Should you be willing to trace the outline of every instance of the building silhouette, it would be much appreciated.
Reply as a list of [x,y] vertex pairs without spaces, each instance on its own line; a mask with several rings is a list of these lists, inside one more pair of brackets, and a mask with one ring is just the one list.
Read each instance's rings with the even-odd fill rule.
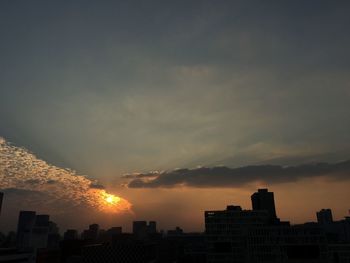
[[255,210],[264,210],[268,211],[270,218],[272,221],[277,219],[276,211],[275,207],[274,194],[273,192],[268,192],[268,189],[258,189],[258,192],[255,192],[251,197],[252,205],[252,209]]
[[64,240],[77,240],[78,238],[78,231],[74,229],[67,229],[65,233],[64,234]]
[[181,228],[177,226],[177,227],[174,228],[176,229],[169,230],[167,231],[167,235],[170,236],[176,236],[183,235],[183,229],[181,229]]
[[30,239],[30,246],[34,248],[45,248],[47,247],[49,232],[49,215],[36,215],[35,219],[35,223],[32,229]]
[[3,192],[0,192],[0,215],[1,217],[2,205],[4,194]]
[[253,263],[350,263],[350,216],[340,220],[333,220],[331,209],[322,209],[316,213],[317,222],[310,222],[293,226],[288,222],[281,222],[277,217],[274,198],[274,193],[264,189],[259,189],[251,197],[253,210],[247,210],[237,205],[229,205],[223,210],[205,211],[204,215],[205,225],[205,233],[186,233],[179,227],[166,232],[157,230],[157,223],[153,221],[133,221],[132,226],[132,233],[123,233],[121,227],[112,227],[106,230],[100,228],[98,224],[92,224],[79,235],[78,230],[68,229],[61,240],[58,226],[50,220],[50,215],[37,215],[35,211],[20,211],[18,220],[16,240],[16,247],[0,249],[0,262],[60,262],[64,263],[81,262],[147,262],[168,263],[172,262],[185,263],[222,263],[226,262]]
[[148,234],[153,234],[157,233],[157,225],[155,221],[149,221],[148,228]]
[[276,215],[274,200],[274,195],[266,189],[260,189],[252,195],[252,204],[253,210],[244,210],[239,206],[227,206],[226,210],[214,211],[205,211],[205,232],[207,240],[207,263],[222,262],[238,262],[242,263],[255,262],[307,262],[322,263],[328,262],[327,241],[326,236],[322,228],[316,223],[307,224],[294,226],[290,226],[289,222],[280,222]]
[[230,262],[230,260],[234,258],[239,262],[247,262],[247,254],[246,245],[248,236],[247,232],[250,227],[268,225],[270,216],[268,212],[264,210],[244,210],[239,206],[227,206],[226,210],[212,211],[205,211],[205,232],[207,239],[207,258],[208,262]]
[[316,213],[317,218],[317,222],[320,224],[329,224],[333,223],[333,218],[331,209],[323,209]]
[[135,239],[136,238],[138,240],[144,240],[149,238],[157,234],[157,229],[156,222],[154,221],[149,221],[148,225],[147,222],[148,221],[134,221],[133,224],[132,232]]
[[17,246],[19,249],[23,249],[30,248],[31,234],[33,228],[35,223],[36,217],[36,212],[32,211],[20,211],[19,216],[17,228],[17,236],[16,240]]
[[92,224],[88,226],[90,227],[89,228],[88,230],[84,230],[83,235],[82,233],[82,238],[86,240],[97,240],[97,239],[99,235],[99,225],[97,224]]

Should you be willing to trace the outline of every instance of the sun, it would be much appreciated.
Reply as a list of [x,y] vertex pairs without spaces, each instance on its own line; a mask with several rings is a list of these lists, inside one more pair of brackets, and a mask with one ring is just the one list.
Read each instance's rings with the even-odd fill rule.
[[108,196],[106,199],[107,202],[109,203],[113,203],[113,197],[112,196]]
[[100,211],[108,213],[116,213],[131,212],[131,205],[127,200],[115,195],[107,193],[104,189],[94,189],[92,190],[96,192],[96,197],[98,197],[98,201],[97,204]]
[[117,196],[111,194],[105,193],[104,194],[104,199],[106,204],[109,205],[116,205],[121,199]]

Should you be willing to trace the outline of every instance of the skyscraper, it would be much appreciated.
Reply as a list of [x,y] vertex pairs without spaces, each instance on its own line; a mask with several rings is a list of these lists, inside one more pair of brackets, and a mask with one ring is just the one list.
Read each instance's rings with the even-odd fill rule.
[[134,221],[133,224],[133,234],[135,238],[141,240],[146,238],[148,233],[147,221]]
[[36,217],[34,226],[33,226],[31,235],[30,242],[31,247],[38,248],[46,248],[47,246],[49,230],[49,215],[37,215]]
[[67,229],[65,233],[64,234],[64,240],[77,240],[78,238],[78,231],[74,229]]
[[36,212],[32,211],[20,211],[19,216],[17,230],[17,237],[16,239],[17,247],[23,249],[21,248],[26,248],[30,247],[30,242],[32,230],[34,226],[36,219]]
[[317,220],[319,224],[329,224],[333,222],[332,212],[331,209],[323,209],[316,213],[317,216]]
[[256,192],[251,196],[252,206],[253,210],[264,210],[268,211],[271,220],[277,219],[275,207],[274,194],[273,192],[268,192],[268,189],[258,189],[258,192]]
[[148,233],[151,234],[155,234],[157,232],[156,223],[155,221],[149,221],[148,228]]
[[97,224],[92,224],[88,226],[90,227],[89,228],[88,230],[84,230],[83,234],[82,235],[83,239],[88,240],[96,240],[98,238],[99,232],[99,225]]
[[270,217],[268,211],[264,210],[258,210],[254,211],[250,210],[243,210],[240,206],[228,205],[226,210],[208,211],[205,212],[205,230],[207,241],[207,262],[246,262],[247,251],[246,250],[248,229],[259,226],[268,225]]

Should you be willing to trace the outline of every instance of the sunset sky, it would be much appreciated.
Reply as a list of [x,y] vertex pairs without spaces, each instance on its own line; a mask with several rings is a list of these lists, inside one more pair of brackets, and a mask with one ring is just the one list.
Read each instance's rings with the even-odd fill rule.
[[[157,220],[159,228],[166,229],[182,226],[186,231],[203,231],[204,210],[224,209],[227,204],[236,204],[250,210],[250,195],[259,187],[267,187],[275,193],[278,216],[294,223],[315,220],[315,212],[323,208],[332,208],[336,219],[344,217],[350,208],[350,15],[350,2],[344,1],[188,1],[98,1],[78,0],[72,1],[2,0],[0,4],[0,191],[5,192],[3,210],[0,216],[0,231],[14,229],[19,210],[35,210],[40,213],[47,213],[64,229],[68,227],[81,229],[95,222],[105,227],[121,225],[128,231],[132,220]],[[104,201],[109,193],[121,197],[122,206],[109,208]]]

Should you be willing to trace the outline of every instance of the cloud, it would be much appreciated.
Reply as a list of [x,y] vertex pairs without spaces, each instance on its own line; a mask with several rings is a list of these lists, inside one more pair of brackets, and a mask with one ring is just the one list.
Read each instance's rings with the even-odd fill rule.
[[151,171],[147,173],[139,173],[125,174],[121,177],[124,179],[128,179],[143,178],[152,178],[156,177],[160,175],[160,172],[156,171]]
[[[31,203],[36,203],[38,208],[49,207],[60,207],[63,209],[78,207],[94,208],[98,211],[116,213],[131,212],[131,204],[126,200],[120,197],[115,197],[104,190],[103,186],[94,181],[89,179],[84,176],[78,175],[73,170],[60,168],[49,164],[44,161],[37,158],[34,154],[23,148],[16,147],[10,144],[4,139],[0,137],[0,190],[5,192],[8,197],[20,197],[24,195],[28,198],[26,207]],[[113,196],[114,203],[105,201],[109,196]]]
[[91,183],[90,186],[90,188],[95,189],[105,189],[105,187],[103,185]]
[[[144,174],[136,174],[128,183],[128,188],[154,188],[161,187],[168,188],[181,186],[196,187],[237,187],[251,183],[257,182],[261,182],[266,184],[281,183],[296,181],[304,178],[325,176],[337,180],[349,178],[350,170],[350,160],[336,163],[313,163],[294,166],[264,165],[247,166],[236,168],[231,168],[223,166],[210,168],[204,167],[193,169],[179,169],[158,173],[160,174],[152,173],[155,177],[149,177],[149,173]],[[126,178],[130,178],[129,174]]]

